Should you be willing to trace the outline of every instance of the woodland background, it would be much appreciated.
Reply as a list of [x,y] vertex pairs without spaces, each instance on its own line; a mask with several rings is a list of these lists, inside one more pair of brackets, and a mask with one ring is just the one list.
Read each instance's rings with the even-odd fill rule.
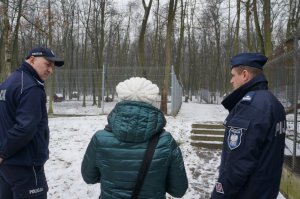
[[[80,91],[85,98],[87,94],[87,82],[94,81],[93,95],[98,96],[97,103],[100,107],[102,76],[102,66],[119,68],[126,67],[135,67],[146,78],[148,68],[158,68],[162,76],[161,93],[161,109],[166,113],[168,89],[170,82],[171,65],[175,67],[176,74],[184,89],[184,93],[191,98],[195,92],[201,89],[207,89],[222,95],[231,90],[229,66],[230,57],[239,52],[261,52],[270,57],[276,56],[276,52],[284,50],[286,41],[298,34],[297,28],[299,23],[300,0],[132,0],[126,1],[113,0],[0,0],[0,83],[22,62],[30,48],[39,45],[49,46],[59,56],[65,58],[65,65],[61,73],[65,81],[60,85],[63,95],[68,95],[75,90]],[[49,113],[53,112],[52,104],[55,82],[54,78],[47,83],[50,98]],[[93,71],[92,76],[87,75],[87,71]]]

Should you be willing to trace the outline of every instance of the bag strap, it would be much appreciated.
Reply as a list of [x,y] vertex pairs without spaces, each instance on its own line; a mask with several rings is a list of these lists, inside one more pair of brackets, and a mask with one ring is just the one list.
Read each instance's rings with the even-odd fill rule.
[[144,179],[147,173],[152,160],[156,145],[157,145],[159,138],[159,137],[161,133],[157,133],[150,139],[146,150],[144,156],[143,161],[138,174],[137,180],[132,193],[131,199],[137,199],[140,191],[143,184]]

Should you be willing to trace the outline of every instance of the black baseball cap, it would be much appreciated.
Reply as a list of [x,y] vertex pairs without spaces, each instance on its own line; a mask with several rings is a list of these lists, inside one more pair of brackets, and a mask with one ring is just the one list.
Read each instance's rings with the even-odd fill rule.
[[32,49],[31,49],[26,58],[27,59],[32,56],[37,57],[43,57],[50,61],[51,61],[55,64],[53,65],[60,67],[64,65],[64,63],[63,59],[56,57],[54,53],[51,49],[44,47],[36,47]]

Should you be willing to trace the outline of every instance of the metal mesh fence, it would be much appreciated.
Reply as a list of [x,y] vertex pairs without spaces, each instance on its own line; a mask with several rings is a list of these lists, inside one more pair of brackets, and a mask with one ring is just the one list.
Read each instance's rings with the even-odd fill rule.
[[[145,67],[143,71],[140,67],[110,67],[106,68],[104,67],[103,71],[105,71],[104,76],[103,76],[105,80],[102,88],[105,92],[104,107],[107,102],[114,99],[115,89],[116,85],[120,82],[125,80],[131,77],[141,77],[145,76],[149,80],[153,82],[151,83],[157,84],[160,89],[162,88],[165,76],[163,67]],[[178,113],[182,103],[182,87],[179,83],[176,77],[173,67],[172,66],[172,71],[170,75],[170,85],[168,93],[169,93],[168,100],[168,114],[175,115]],[[159,107],[160,103],[160,99],[159,97],[155,106]]]
[[300,140],[299,127],[300,129],[299,116],[300,101],[299,96],[300,87],[299,74],[300,66],[299,62],[300,58],[300,50],[298,47],[298,42],[295,42],[292,49],[280,55],[274,56],[275,58],[269,61],[265,67],[265,72],[267,77],[269,81],[269,85],[270,89],[273,93],[281,102],[285,108],[286,112],[287,120],[286,142],[285,155],[285,164],[294,172],[300,174]]
[[[103,73],[96,69],[73,69],[73,70],[61,68],[56,68],[56,70],[51,78],[53,78],[54,98],[62,96],[63,100],[83,100],[84,95],[86,101],[95,101],[95,105],[101,101],[102,113],[104,113],[105,104],[115,100],[116,93],[115,88],[118,83],[132,77],[145,77],[157,85],[161,90],[164,81],[165,75],[164,67],[145,67],[143,71],[140,67],[109,67],[105,68],[103,65]],[[182,103],[182,88],[177,79],[173,69],[170,75],[168,103],[168,114],[175,115],[178,113]],[[45,84],[48,96],[50,93],[50,87],[51,81],[47,80]],[[156,105],[159,109],[160,103],[160,98],[158,96]],[[102,99],[98,101],[99,92]]]

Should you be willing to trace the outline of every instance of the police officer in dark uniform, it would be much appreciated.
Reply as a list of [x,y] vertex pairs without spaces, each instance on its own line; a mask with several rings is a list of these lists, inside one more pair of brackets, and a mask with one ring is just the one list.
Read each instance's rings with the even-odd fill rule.
[[18,199],[23,198],[42,199],[46,199],[48,188],[44,170],[44,165],[49,156],[49,152],[48,148],[49,142],[49,137],[48,118],[46,106],[47,99],[44,87],[44,82],[53,72],[55,66],[62,66],[65,61],[55,56],[50,49],[42,47],[37,47],[30,51],[22,65],[5,80],[0,86],[0,180],[0,199]]
[[232,75],[231,82],[235,90],[222,101],[223,106],[230,111],[224,122],[225,131],[219,176],[214,188],[211,199],[276,199],[279,192],[279,188],[281,176],[284,153],[285,139],[286,121],[284,109],[282,105],[268,89],[268,83],[262,69],[268,58],[259,53],[241,53],[231,58],[231,73]]

